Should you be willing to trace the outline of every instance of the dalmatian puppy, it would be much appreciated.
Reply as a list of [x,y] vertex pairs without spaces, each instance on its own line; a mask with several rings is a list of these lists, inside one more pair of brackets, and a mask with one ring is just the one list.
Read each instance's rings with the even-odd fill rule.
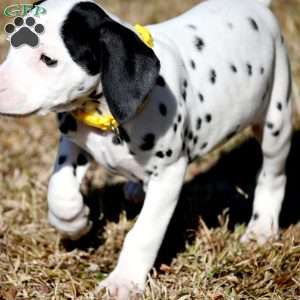
[[[153,265],[171,217],[176,206],[188,164],[197,157],[204,155],[237,132],[252,124],[259,128],[263,157],[263,164],[258,176],[252,217],[242,241],[255,238],[262,243],[278,234],[278,220],[286,184],[285,163],[290,148],[291,126],[291,77],[287,52],[278,23],[267,7],[269,1],[257,0],[210,0],[202,3],[180,16],[160,24],[147,27],[153,38],[154,48],[148,47],[137,34],[132,26],[111,15],[93,1],[85,0],[48,0],[41,3],[48,12],[38,20],[45,28],[45,32],[39,36],[40,42],[36,48],[27,47],[11,48],[7,57],[0,69],[0,114],[11,116],[23,116],[35,113],[44,114],[50,112],[58,113],[59,127],[62,134],[54,172],[50,180],[48,198],[50,223],[68,237],[77,238],[88,232],[92,225],[89,219],[89,209],[84,203],[79,187],[92,159],[113,172],[120,173],[134,181],[143,181],[146,194],[142,210],[134,226],[126,238],[116,268],[100,285],[118,299],[128,299],[132,290],[143,290],[147,274]],[[87,125],[74,118],[73,111],[92,102],[100,114],[112,114],[119,124],[118,130],[102,131]]]

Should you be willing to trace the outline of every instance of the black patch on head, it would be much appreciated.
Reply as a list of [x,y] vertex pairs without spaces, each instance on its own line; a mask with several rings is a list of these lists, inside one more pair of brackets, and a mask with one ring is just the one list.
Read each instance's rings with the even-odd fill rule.
[[114,21],[97,5],[91,2],[80,2],[73,7],[66,18],[61,31],[62,38],[73,60],[91,75],[101,74],[104,95],[107,101],[110,110],[113,115],[120,123],[124,123],[134,117],[138,109],[155,84],[160,71],[160,63],[153,50],[146,46],[140,38],[134,32]]
[[197,50],[202,51],[205,45],[205,44],[202,38],[198,37],[196,37],[195,40],[195,46]]
[[68,134],[69,131],[76,131],[77,129],[77,123],[75,119],[71,114],[67,114],[63,121],[62,122],[59,127],[60,131],[64,134]]
[[159,75],[156,82],[157,84],[158,85],[162,87],[164,87],[166,84],[164,78],[160,75]]
[[126,142],[126,143],[130,143],[130,138],[126,130],[121,126],[118,128],[119,132],[120,138]]
[[165,104],[164,103],[160,103],[159,105],[159,109],[160,113],[162,116],[166,116],[167,114],[167,108]]
[[206,122],[210,123],[212,119],[212,118],[211,114],[208,114],[205,116]]
[[161,151],[159,151],[154,154],[159,158],[164,158],[164,153]]
[[196,65],[194,60],[191,60],[190,63],[192,69],[196,69]]
[[202,121],[202,120],[203,119],[199,118],[198,117],[196,125],[196,129],[199,130],[201,129]]
[[67,159],[67,156],[63,155],[61,155],[60,157],[59,155],[58,161],[58,165],[61,165],[65,163]]
[[166,155],[166,156],[171,157],[173,152],[172,151],[171,149],[167,150]]
[[88,160],[84,154],[80,153],[78,156],[77,161],[77,165],[82,166],[86,165],[88,162]]
[[155,135],[151,133],[146,134],[143,138],[143,143],[140,147],[140,149],[144,151],[148,151],[152,149],[154,147],[155,143]]
[[235,65],[231,64],[230,67],[232,71],[232,72],[237,73],[237,69]]
[[247,63],[247,71],[249,76],[253,75],[252,74],[252,68],[251,64]]
[[255,31],[259,31],[259,28],[256,22],[253,18],[249,17],[251,18],[248,18],[250,23],[252,27]]
[[213,69],[211,70],[210,71],[210,80],[212,84],[215,84],[217,75],[215,70]]

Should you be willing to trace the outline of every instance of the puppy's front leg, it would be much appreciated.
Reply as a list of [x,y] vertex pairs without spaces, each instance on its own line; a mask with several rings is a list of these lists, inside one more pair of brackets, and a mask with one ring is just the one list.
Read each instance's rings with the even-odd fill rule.
[[89,208],[84,204],[82,196],[80,192],[80,184],[89,166],[89,156],[88,154],[66,138],[63,136],[60,142],[58,154],[53,174],[50,179],[48,191],[48,215],[49,223],[53,226],[66,237],[73,239],[78,239],[89,231],[92,224],[89,218]]
[[130,299],[131,292],[143,290],[147,275],[154,263],[170,220],[177,204],[181,188],[183,183],[187,165],[187,158],[181,157],[178,161],[168,166],[159,173],[158,177],[151,178],[149,182],[145,201],[144,205],[135,225],[129,233],[126,238],[116,267],[109,277],[100,284],[100,289],[104,288],[108,289],[109,293],[117,299]]

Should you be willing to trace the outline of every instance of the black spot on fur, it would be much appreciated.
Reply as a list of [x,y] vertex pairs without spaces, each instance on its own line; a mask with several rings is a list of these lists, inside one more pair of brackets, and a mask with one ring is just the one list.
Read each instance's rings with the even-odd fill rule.
[[160,87],[164,87],[166,84],[164,79],[160,74],[157,79],[157,85],[162,86]]
[[154,173],[152,171],[146,170],[145,174],[146,173],[149,177],[150,176]]
[[178,116],[178,123],[181,123],[182,119],[182,117],[180,113]]
[[266,125],[268,129],[273,129],[274,127],[273,123],[267,122]]
[[259,31],[259,28],[256,22],[253,18],[250,17],[249,20],[252,27],[255,31]]
[[185,103],[186,101],[187,93],[185,89],[182,93],[182,97],[184,101]]
[[162,116],[166,116],[167,114],[167,108],[165,104],[164,103],[160,103],[159,108],[159,110]]
[[228,22],[227,25],[230,29],[233,29],[233,24],[230,22]]
[[130,143],[130,138],[126,130],[121,126],[118,128],[121,139],[125,141],[126,143]]
[[280,111],[282,111],[282,104],[283,103],[279,102],[277,104],[277,109]]
[[215,84],[216,83],[216,79],[217,75],[215,70],[213,68],[210,72],[210,80],[212,84]]
[[275,137],[278,137],[280,134],[280,130],[278,130],[274,132],[271,134]]
[[261,67],[260,70],[260,74],[262,74],[263,76],[264,72],[264,67]]
[[65,118],[62,123],[61,123],[59,128],[62,133],[64,134],[68,134],[69,131],[76,131],[77,129],[77,123],[73,116],[69,114],[67,114]]
[[182,144],[182,151],[185,151],[186,145],[184,141]]
[[171,157],[173,152],[172,151],[170,148],[166,153],[167,156],[170,157]]
[[84,154],[80,153],[78,156],[77,161],[77,165],[82,166],[86,165],[88,162],[88,160]]
[[164,153],[162,151],[158,151],[158,153],[157,151],[155,155],[159,158],[164,158]]
[[122,138],[116,135],[113,135],[112,139],[112,143],[115,145],[121,145],[122,143]]
[[134,151],[130,150],[129,153],[133,156],[137,155],[136,154]]
[[204,102],[204,97],[202,93],[198,93],[198,95],[200,102]]
[[205,45],[205,44],[202,38],[198,37],[196,37],[195,40],[195,45],[197,50],[202,51]]
[[200,118],[197,119],[196,129],[199,130],[201,129],[202,121],[202,119]]
[[77,174],[77,165],[75,163],[71,166],[73,166],[73,174],[76,178]]
[[195,144],[193,145],[196,145],[198,141],[198,137],[194,137],[193,143]]
[[191,24],[187,25],[187,27],[191,28],[189,29],[197,30],[197,27],[195,25]]
[[190,132],[188,136],[189,140],[192,140],[193,138],[193,132]]
[[237,69],[235,65],[231,64],[230,67],[232,71],[232,72],[237,73]]
[[252,68],[251,64],[247,63],[247,71],[249,76],[253,75],[252,74]]
[[196,69],[196,65],[194,60],[191,60],[190,63],[192,69]]
[[210,123],[212,119],[212,118],[211,114],[208,114],[205,116],[206,122]]
[[253,220],[255,221],[259,218],[259,214],[257,212],[253,214]]
[[176,122],[173,126],[173,129],[176,134],[178,127],[177,123]]
[[208,143],[206,142],[201,145],[201,150],[204,150],[208,145]]
[[187,80],[185,78],[183,82],[183,87],[186,88],[187,88],[188,84]]
[[146,134],[143,138],[143,143],[140,147],[140,149],[144,151],[148,151],[152,149],[154,147],[155,143],[155,135],[151,133]]
[[59,157],[58,160],[58,165],[62,165],[66,162],[67,158],[67,156],[63,155]]

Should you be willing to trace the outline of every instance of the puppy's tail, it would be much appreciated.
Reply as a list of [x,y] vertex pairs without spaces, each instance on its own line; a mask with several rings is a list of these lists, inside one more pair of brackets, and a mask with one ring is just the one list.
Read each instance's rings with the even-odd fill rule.
[[255,0],[257,1],[264,5],[268,7],[271,5],[272,0]]

